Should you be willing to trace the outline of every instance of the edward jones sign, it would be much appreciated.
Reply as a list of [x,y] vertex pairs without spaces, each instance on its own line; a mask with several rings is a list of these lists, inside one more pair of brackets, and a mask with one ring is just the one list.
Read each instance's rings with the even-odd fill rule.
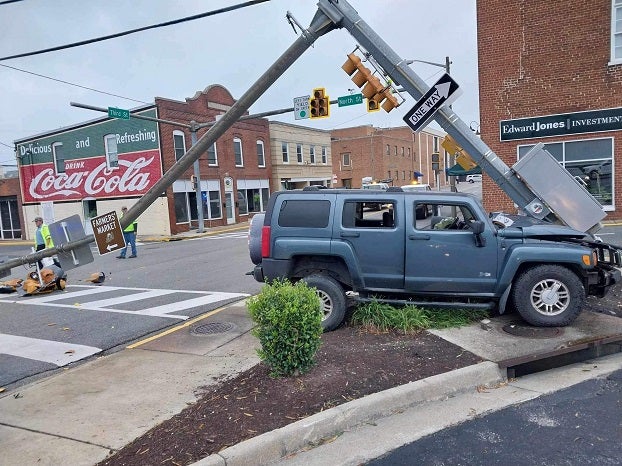
[[611,109],[534,117],[500,121],[500,141],[505,141],[585,133],[622,130],[622,108]]

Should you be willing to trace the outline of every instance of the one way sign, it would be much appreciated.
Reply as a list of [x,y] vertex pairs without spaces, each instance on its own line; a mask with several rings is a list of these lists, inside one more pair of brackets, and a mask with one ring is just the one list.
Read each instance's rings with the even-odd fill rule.
[[453,80],[449,74],[445,73],[417,102],[413,108],[404,116],[404,120],[415,132],[420,130],[425,127],[431,118],[438,109],[445,104],[449,105],[459,96],[461,92],[457,83]]

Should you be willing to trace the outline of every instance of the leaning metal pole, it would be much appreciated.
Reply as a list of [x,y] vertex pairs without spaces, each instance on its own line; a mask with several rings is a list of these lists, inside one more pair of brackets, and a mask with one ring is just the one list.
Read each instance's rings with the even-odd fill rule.
[[[177,163],[172,166],[161,179],[157,181],[151,189],[134,204],[120,220],[122,230],[135,220],[175,181],[220,137],[226,132],[303,53],[320,37],[334,29],[335,25],[322,11],[318,10],[311,22],[309,28],[301,32],[300,36],[252,86],[236,102],[196,143]],[[0,272],[22,265],[33,263],[45,257],[49,257],[61,252],[65,252],[89,244],[94,241],[94,235],[89,235],[84,238],[22,257],[9,260],[0,264]]]

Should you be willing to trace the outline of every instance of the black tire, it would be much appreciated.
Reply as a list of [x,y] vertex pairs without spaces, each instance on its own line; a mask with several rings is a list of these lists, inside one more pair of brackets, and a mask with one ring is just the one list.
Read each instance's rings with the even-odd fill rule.
[[315,288],[320,299],[323,313],[322,326],[325,332],[336,329],[343,321],[346,313],[346,298],[344,290],[338,281],[329,276],[321,274],[314,274],[304,278],[303,281],[309,286]]
[[249,254],[251,260],[254,265],[260,264],[262,260],[261,244],[262,242],[262,232],[265,214],[257,214],[252,217],[249,228],[248,239]]
[[540,265],[527,270],[514,280],[512,295],[512,303],[523,319],[534,326],[549,327],[558,327],[570,325],[577,317],[581,311],[585,300],[585,291],[582,283],[578,276],[566,267],[555,265]]

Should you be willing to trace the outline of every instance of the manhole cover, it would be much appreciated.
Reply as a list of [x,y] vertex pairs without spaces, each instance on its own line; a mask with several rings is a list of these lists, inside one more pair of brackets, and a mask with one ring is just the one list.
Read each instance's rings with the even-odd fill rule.
[[235,326],[231,323],[227,322],[216,322],[212,323],[208,323],[199,325],[195,327],[191,328],[190,333],[194,335],[209,335],[213,334],[224,333],[231,330]]
[[502,328],[505,332],[515,336],[534,338],[553,338],[563,334],[563,329],[556,327],[536,327],[521,323],[511,323],[506,325]]

